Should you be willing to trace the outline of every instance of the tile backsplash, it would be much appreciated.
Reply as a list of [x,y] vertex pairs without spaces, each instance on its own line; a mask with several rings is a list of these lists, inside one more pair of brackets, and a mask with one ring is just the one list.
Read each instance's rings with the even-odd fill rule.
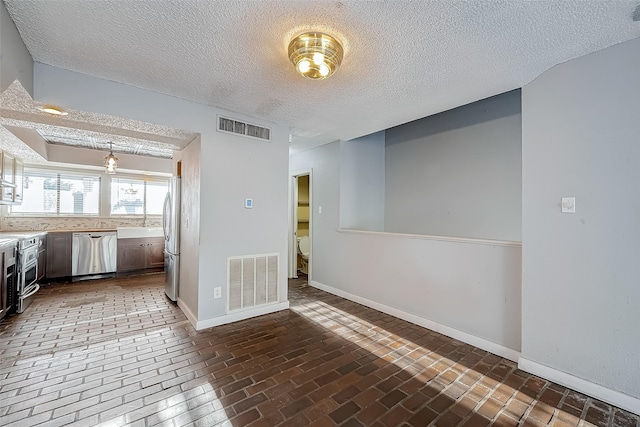
[[50,216],[38,217],[1,216],[0,219],[0,231],[29,231],[71,230],[94,229],[115,229],[119,227],[162,227],[162,219],[160,216],[143,218],[91,217],[48,217]]

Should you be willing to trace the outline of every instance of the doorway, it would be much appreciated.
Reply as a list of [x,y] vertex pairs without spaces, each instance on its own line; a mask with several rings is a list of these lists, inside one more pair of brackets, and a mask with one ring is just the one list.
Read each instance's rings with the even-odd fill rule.
[[310,169],[306,171],[302,171],[291,176],[291,196],[289,250],[289,278],[298,278],[299,272],[303,277],[306,275],[309,281],[311,279],[312,259],[312,202],[312,174]]

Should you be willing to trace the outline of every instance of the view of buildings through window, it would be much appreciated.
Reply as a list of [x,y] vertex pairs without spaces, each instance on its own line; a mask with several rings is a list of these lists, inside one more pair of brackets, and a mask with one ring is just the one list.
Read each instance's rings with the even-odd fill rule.
[[165,196],[168,190],[168,180],[161,178],[152,181],[132,178],[115,178],[103,180],[101,174],[89,172],[83,173],[70,173],[25,168],[24,179],[24,195],[22,204],[11,206],[11,214],[52,215],[72,215],[85,216],[100,215],[101,191],[110,192],[110,206],[108,214],[113,215],[130,215],[134,216],[153,215],[162,215],[163,204]]
[[168,184],[166,180],[160,181],[146,181],[134,179],[120,178],[113,178],[111,181],[111,215],[162,215],[164,199],[168,190]]
[[12,206],[12,213],[52,214],[71,215],[99,215],[100,188],[101,180],[99,175],[74,175],[40,171],[29,171],[25,169],[24,182],[24,194],[22,204]]

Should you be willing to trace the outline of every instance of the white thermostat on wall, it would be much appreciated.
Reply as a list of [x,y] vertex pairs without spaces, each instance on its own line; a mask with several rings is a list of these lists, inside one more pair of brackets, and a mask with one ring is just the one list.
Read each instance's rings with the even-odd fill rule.
[[253,207],[253,199],[249,198],[246,198],[245,201],[244,207],[247,209],[252,209]]
[[561,200],[561,212],[564,213],[575,213],[575,197],[563,197]]

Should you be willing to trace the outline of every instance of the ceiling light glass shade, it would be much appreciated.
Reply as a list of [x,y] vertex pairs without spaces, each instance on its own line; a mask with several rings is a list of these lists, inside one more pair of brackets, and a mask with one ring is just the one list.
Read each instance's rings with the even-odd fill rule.
[[316,79],[323,79],[332,75],[340,65],[343,58],[343,49],[341,45],[337,40],[330,36],[319,32],[312,32],[299,35],[290,42],[288,49],[288,54],[298,73],[307,78]]
[[52,115],[63,116],[68,114],[68,113],[64,111],[64,110],[56,106],[52,105],[42,105],[37,108],[44,112]]
[[117,166],[118,158],[113,154],[112,149],[112,143],[110,143],[110,151],[109,155],[105,157],[105,160],[104,164],[105,168],[105,172],[108,174],[115,174]]

